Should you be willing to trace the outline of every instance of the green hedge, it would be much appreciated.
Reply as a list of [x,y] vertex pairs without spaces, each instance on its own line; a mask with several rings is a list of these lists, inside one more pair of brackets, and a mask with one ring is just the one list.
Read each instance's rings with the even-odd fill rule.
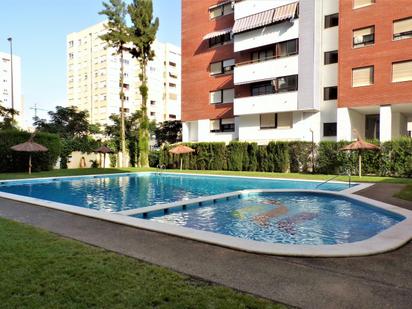
[[[14,146],[14,145],[26,142],[30,138],[31,133],[23,131],[13,130],[0,130],[0,172],[23,172],[28,170],[28,160],[29,154],[27,153],[13,151],[10,147]],[[53,169],[60,154],[62,146],[59,138],[57,135],[48,133],[37,133],[34,139],[34,141],[48,148],[48,152],[36,153],[32,153],[32,171],[36,172],[39,171],[45,171]]]
[[[340,149],[350,143],[345,141],[336,142],[324,141],[317,144],[306,142],[292,141],[294,142],[271,142],[266,146],[243,142],[230,142],[227,146],[223,143],[185,143],[196,151],[194,153],[182,155],[184,169],[201,170],[222,170],[276,172],[311,172],[314,164],[314,172],[321,174],[341,174],[345,173],[358,174],[358,152],[342,152]],[[392,141],[381,144],[377,140],[369,141],[381,147],[381,151],[362,151],[363,163],[362,168],[364,174],[387,176],[412,177],[412,139],[408,137],[403,137]],[[159,163],[164,165],[168,168],[179,168],[180,156],[169,154],[170,146],[160,149],[159,158]]]

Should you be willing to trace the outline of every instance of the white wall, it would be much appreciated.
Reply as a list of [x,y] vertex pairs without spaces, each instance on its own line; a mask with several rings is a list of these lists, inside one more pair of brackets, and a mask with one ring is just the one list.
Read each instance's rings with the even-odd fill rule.
[[280,6],[291,3],[297,2],[297,0],[243,0],[235,3],[235,19],[238,19],[261,12]]
[[270,94],[268,95],[252,96],[234,99],[234,115],[239,115],[256,114],[276,112],[296,111],[298,107],[297,102],[298,92],[284,92],[286,93]]
[[277,77],[292,75],[298,75],[298,56],[293,56],[287,57],[260,62],[243,65],[235,67],[234,74],[234,81],[235,85],[245,84],[248,83],[261,81],[273,79]]
[[283,141],[302,140],[311,141],[312,136],[310,130],[314,130],[314,141],[318,142],[320,137],[319,132],[319,124],[320,118],[319,113],[313,112],[293,112],[293,125],[291,129],[260,129],[260,114],[252,115],[248,115],[240,116],[239,138],[240,141],[254,141],[260,144],[266,144],[271,141],[279,140]]
[[235,34],[234,39],[234,51],[237,52],[261,46],[263,46],[297,38],[298,38],[299,34],[299,19],[295,19],[293,23],[287,22],[272,25],[254,30],[241,33]]

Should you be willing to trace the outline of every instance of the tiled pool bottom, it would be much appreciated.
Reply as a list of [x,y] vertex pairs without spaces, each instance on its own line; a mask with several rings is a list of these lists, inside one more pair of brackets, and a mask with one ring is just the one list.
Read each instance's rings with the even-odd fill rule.
[[271,179],[223,176],[187,175],[167,173],[133,173],[124,174],[78,177],[69,177],[0,182],[0,192],[8,193],[86,208],[111,212],[116,212],[190,199],[246,189],[315,189],[320,185],[321,190],[340,191],[348,188],[348,184],[332,182],[321,184],[321,182]]
[[323,193],[297,192],[278,192],[276,193],[258,193],[236,196],[229,199],[224,199],[187,205],[183,208],[171,208],[166,211],[162,210],[136,215],[134,216],[161,223],[165,223],[198,230],[206,231],[257,241],[284,244],[328,245],[350,243],[365,240],[402,221],[405,217],[349,198]]

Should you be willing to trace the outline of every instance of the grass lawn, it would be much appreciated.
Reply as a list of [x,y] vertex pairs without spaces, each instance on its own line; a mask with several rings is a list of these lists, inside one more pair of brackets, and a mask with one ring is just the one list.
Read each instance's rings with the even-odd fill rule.
[[0,303],[2,308],[88,308],[92,307],[103,308],[286,308],[282,305],[276,304],[220,286],[205,283],[166,269],[71,240],[65,239],[48,232],[0,218]]
[[[77,169],[55,170],[51,171],[34,173],[30,175],[26,173],[0,173],[0,180],[15,179],[46,177],[71,176],[85,175],[130,172],[157,171],[155,168],[148,168],[144,169],[138,168],[88,168],[86,169]],[[191,173],[202,174],[230,175],[241,176],[265,177],[274,178],[299,179],[314,180],[326,180],[335,176],[333,175],[305,174],[297,173],[280,173],[258,172],[225,171],[188,170],[172,170],[167,170],[167,172]],[[352,176],[351,179],[354,182],[377,182],[401,184],[408,184],[412,185],[412,178],[381,177],[379,176],[364,176],[360,178],[357,176]],[[339,176],[334,180],[344,181],[348,181],[348,176]]]

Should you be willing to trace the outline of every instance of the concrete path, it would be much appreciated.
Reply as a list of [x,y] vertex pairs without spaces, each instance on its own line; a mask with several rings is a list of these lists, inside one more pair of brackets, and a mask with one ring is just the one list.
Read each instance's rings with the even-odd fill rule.
[[8,200],[0,198],[0,216],[48,230],[63,236],[74,239],[169,268],[195,277],[294,306],[305,308],[411,308],[412,300],[412,242],[393,252],[374,256],[351,258],[292,258],[251,254],[158,233],[142,230],[28,204]]
[[381,183],[377,183],[372,186],[365,189],[359,191],[354,194],[360,195],[377,200],[390,204],[405,208],[411,210],[412,210],[412,202],[400,199],[392,196],[402,190],[406,185],[398,184]]

